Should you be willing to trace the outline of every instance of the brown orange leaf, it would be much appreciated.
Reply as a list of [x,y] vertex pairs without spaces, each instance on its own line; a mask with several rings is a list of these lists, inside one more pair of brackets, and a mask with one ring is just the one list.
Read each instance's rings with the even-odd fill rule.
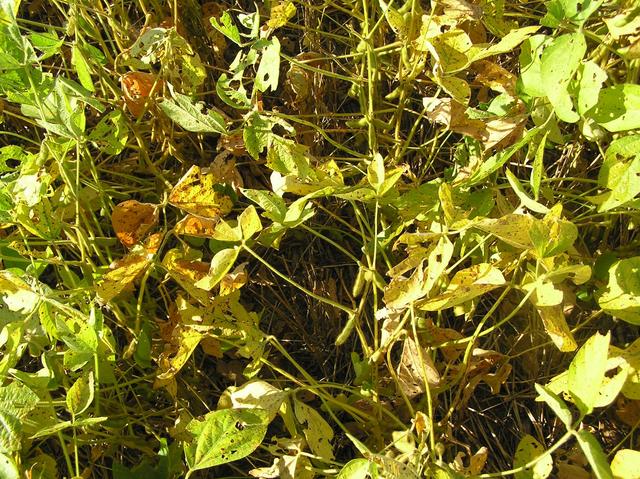
[[155,75],[150,73],[133,71],[125,74],[121,77],[121,87],[124,94],[125,103],[128,109],[134,117],[138,118],[143,114],[147,99],[156,95],[162,86],[163,81]]
[[177,223],[174,229],[174,232],[179,235],[185,235],[206,238],[212,238],[215,227],[219,220],[218,218],[208,218],[187,214],[184,218]]
[[228,172],[225,170],[213,171],[209,168],[202,168],[193,165],[174,187],[169,196],[170,203],[188,213],[209,218],[218,218],[229,213],[233,207],[233,203],[230,197],[220,190],[220,185],[226,182],[222,176]]
[[151,228],[157,224],[158,220],[158,209],[157,205],[146,203],[142,203],[135,200],[128,200],[117,204],[113,211],[111,218],[113,227],[116,235],[123,245],[130,248],[139,243]]
[[515,97],[516,81],[517,77],[507,70],[493,62],[486,60],[480,60],[472,64],[472,67],[477,73],[475,80],[483,85],[488,87],[496,91],[503,92]]

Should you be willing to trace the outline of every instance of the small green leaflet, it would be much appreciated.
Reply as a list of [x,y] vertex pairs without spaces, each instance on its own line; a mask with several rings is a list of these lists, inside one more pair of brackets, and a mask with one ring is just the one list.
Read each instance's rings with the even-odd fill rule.
[[159,105],[165,114],[185,130],[193,132],[226,134],[227,132],[225,121],[221,114],[213,110],[209,110],[206,115],[202,111],[204,104],[201,102],[194,103],[189,96],[175,92],[172,92],[173,99],[165,99]]
[[269,416],[267,411],[260,409],[225,409],[208,413],[201,422],[194,418],[186,428],[194,437],[193,441],[184,445],[185,458],[190,471],[204,469],[238,460],[249,455],[260,445],[266,433]]
[[612,142],[606,152],[598,177],[599,185],[610,190],[600,195],[588,198],[593,202],[599,205],[598,212],[605,212],[617,207],[623,206],[635,198],[640,192],[640,156],[640,135],[633,135],[620,138]]
[[93,401],[94,397],[94,380],[93,371],[91,371],[86,375],[81,377],[68,389],[66,400],[67,409],[71,414],[73,418],[81,414],[87,410]]
[[220,22],[218,19],[212,17],[210,20],[211,25],[218,31],[224,35],[229,39],[239,46],[242,44],[239,31],[235,25],[231,16],[228,12],[225,11],[220,18]]

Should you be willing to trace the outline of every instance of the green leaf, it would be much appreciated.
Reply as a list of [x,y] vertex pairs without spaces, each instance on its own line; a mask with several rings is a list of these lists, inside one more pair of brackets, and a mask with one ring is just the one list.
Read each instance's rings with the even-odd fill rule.
[[336,478],[337,479],[365,479],[369,477],[374,477],[372,474],[372,469],[376,465],[367,459],[360,458],[350,460],[340,471]]
[[569,90],[569,85],[579,67],[580,63],[586,52],[587,45],[583,33],[569,33],[556,38],[542,53],[540,71],[543,81],[545,94],[553,106],[558,118],[566,122],[573,123],[577,122],[580,117],[573,109],[573,102]]
[[0,411],[0,454],[10,454],[20,450],[21,446],[20,442],[21,436],[21,421],[14,415],[4,411]]
[[81,86],[94,93],[95,89],[91,76],[91,71],[88,63],[80,47],[74,42],[72,49],[71,63],[75,67]]
[[173,99],[165,99],[159,105],[166,115],[184,129],[191,132],[227,134],[225,121],[221,114],[213,110],[209,110],[206,115],[202,111],[204,104],[201,102],[194,103],[189,96],[174,92],[172,92]]
[[294,175],[302,180],[306,179],[313,174],[308,152],[308,147],[297,143],[293,140],[287,139],[271,133],[268,140],[269,144],[267,155],[267,167],[285,175]]
[[587,414],[591,412],[598,401],[600,392],[605,376],[610,337],[610,332],[605,336],[596,333],[581,347],[569,366],[567,384],[569,392],[583,414]]
[[534,195],[534,199],[537,201],[539,197],[539,192],[542,178],[544,174],[544,158],[545,146],[549,132],[545,132],[537,147],[532,167],[532,170],[530,180],[531,187]]
[[129,129],[125,117],[121,110],[116,110],[104,116],[96,126],[90,132],[88,139],[99,147],[101,151],[109,155],[116,155],[122,152],[126,146],[129,135]]
[[587,459],[592,469],[593,473],[597,479],[613,479],[613,474],[607,460],[607,457],[603,451],[601,446],[595,437],[588,430],[582,430],[574,434]]
[[523,205],[530,210],[538,213],[545,214],[550,210],[547,207],[530,198],[525,191],[523,186],[515,175],[508,169],[506,171],[506,175],[510,185],[520,200],[522,205]]
[[539,395],[539,399],[545,402],[553,411],[556,415],[565,425],[568,429],[572,427],[573,418],[570,410],[564,401],[558,396],[546,387],[536,383],[535,386],[536,391]]
[[277,37],[273,37],[262,52],[262,56],[255,78],[254,84],[257,89],[262,92],[266,92],[270,88],[272,92],[275,92],[278,86],[280,66],[280,44]]
[[186,428],[194,437],[193,441],[184,445],[185,458],[190,471],[200,470],[235,461],[251,454],[260,444],[266,435],[269,414],[265,411],[260,409],[227,409],[208,413],[202,421],[193,419]]
[[230,248],[224,249],[216,253],[212,259],[210,269],[207,275],[197,281],[194,285],[199,288],[209,291],[215,287],[232,268],[239,254],[239,247]]
[[67,392],[66,401],[67,409],[71,414],[73,418],[78,416],[87,410],[93,401],[94,397],[94,378],[93,373],[91,370],[87,375],[81,376],[71,387]]
[[242,43],[239,31],[237,27],[234,23],[232,18],[229,12],[225,11],[222,15],[219,20],[213,17],[210,18],[210,22],[213,27],[232,41],[237,45],[241,47]]
[[250,200],[256,203],[264,210],[263,216],[275,222],[282,223],[287,210],[286,204],[282,198],[269,191],[264,190],[246,189],[241,189],[242,193]]
[[571,248],[578,236],[578,228],[571,222],[561,218],[562,207],[559,203],[549,210],[543,220],[536,220],[530,225],[529,234],[534,251],[538,257],[543,258],[555,256],[562,253]]
[[640,478],[640,452],[635,450],[627,449],[621,449],[616,454],[611,464],[611,470],[615,479],[636,479]]
[[589,60],[581,64],[578,71],[579,79],[578,85],[577,104],[578,113],[583,116],[598,103],[598,96],[603,84],[608,78],[607,73],[593,61]]
[[640,115],[637,114],[640,109],[640,85],[627,83],[612,86],[601,90],[595,107],[586,114],[610,132],[617,132],[631,130],[640,128]]
[[20,473],[17,466],[12,458],[4,453],[0,453],[0,476],[4,479],[20,479]]
[[634,199],[640,192],[640,154],[640,135],[631,135],[614,140],[609,146],[605,153],[603,162],[599,173],[598,180],[599,186],[612,190],[595,197],[590,199],[599,204],[598,211],[604,212],[625,204]]
[[[545,452],[544,446],[538,442],[535,438],[530,435],[525,435],[520,441],[517,447],[514,457],[514,468],[519,468],[533,461]],[[553,467],[553,460],[550,454],[536,462],[534,466],[530,468],[515,474],[515,479],[545,479],[551,474]]]
[[597,298],[598,303],[603,310],[613,316],[621,319],[635,325],[640,325],[640,255],[615,262],[609,269],[607,286],[599,291]]
[[541,71],[541,56],[544,50],[545,45],[551,41],[546,35],[539,34],[531,37],[525,40],[522,45],[519,57],[520,69],[520,74],[519,83],[522,90],[526,95],[533,97],[545,97],[544,83]]
[[555,28],[559,27],[563,21],[568,21],[580,26],[596,11],[603,2],[603,0],[552,0],[547,3],[547,14],[542,18],[541,23],[544,26]]

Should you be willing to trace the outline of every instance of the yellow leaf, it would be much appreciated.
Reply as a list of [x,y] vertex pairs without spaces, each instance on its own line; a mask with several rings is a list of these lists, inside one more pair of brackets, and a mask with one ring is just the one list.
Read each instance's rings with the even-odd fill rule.
[[230,197],[226,194],[220,191],[220,185],[225,181],[208,168],[204,169],[194,165],[188,171],[180,180],[173,189],[169,196],[169,202],[173,205],[188,213],[209,218],[217,218],[225,215],[229,213],[233,207],[233,203]]
[[276,29],[281,27],[285,25],[289,19],[296,15],[296,8],[293,2],[289,1],[282,1],[271,7],[270,18],[267,22],[267,26],[271,29]]
[[499,270],[487,263],[481,263],[457,272],[444,293],[433,298],[427,300],[421,304],[420,309],[430,311],[438,311],[442,309],[450,308],[468,301],[488,292],[505,284],[505,278]]
[[153,256],[150,254],[131,253],[111,265],[111,270],[102,279],[96,287],[98,299],[103,303],[107,303],[131,286],[136,277],[146,270],[150,263]]
[[577,344],[567,324],[563,310],[562,305],[557,305],[553,306],[540,306],[536,307],[537,311],[541,318],[546,332],[560,351],[565,352],[573,351],[577,348]]
[[117,204],[112,213],[111,220],[116,235],[123,245],[129,248],[140,242],[151,228],[157,224],[158,220],[158,210],[157,205],[146,203],[142,203],[135,200],[128,200]]

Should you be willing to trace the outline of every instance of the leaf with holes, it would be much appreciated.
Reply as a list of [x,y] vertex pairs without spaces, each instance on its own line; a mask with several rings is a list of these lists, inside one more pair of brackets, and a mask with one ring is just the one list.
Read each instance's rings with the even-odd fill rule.
[[269,416],[267,412],[261,409],[225,409],[209,413],[201,420],[193,419],[187,427],[187,431],[193,435],[193,440],[184,444],[185,458],[190,471],[200,470],[235,461],[251,454],[260,444],[264,438],[269,421]]

